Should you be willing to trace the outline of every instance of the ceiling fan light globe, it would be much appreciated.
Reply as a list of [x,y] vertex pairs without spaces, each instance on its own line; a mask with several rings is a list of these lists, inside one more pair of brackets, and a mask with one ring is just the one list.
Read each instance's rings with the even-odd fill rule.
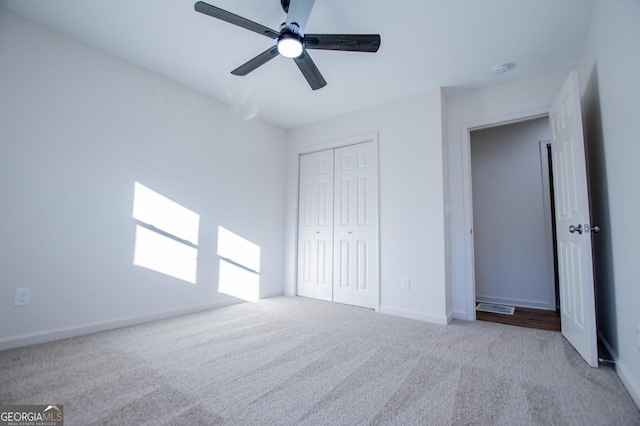
[[302,42],[298,39],[294,37],[285,37],[280,38],[277,45],[279,54],[288,58],[295,58],[299,57],[302,53],[303,47]]

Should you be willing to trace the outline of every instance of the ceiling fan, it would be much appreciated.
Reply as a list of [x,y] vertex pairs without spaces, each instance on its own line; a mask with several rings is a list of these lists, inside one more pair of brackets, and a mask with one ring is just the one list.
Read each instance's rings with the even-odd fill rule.
[[282,24],[279,32],[199,0],[194,6],[196,11],[252,31],[277,41],[276,45],[268,49],[231,72],[233,75],[244,76],[279,55],[293,59],[313,90],[320,89],[327,84],[323,77],[308,53],[306,49],[330,50],[360,52],[377,52],[381,40],[379,34],[305,34],[304,30],[314,4],[316,0],[281,0],[282,7],[287,14],[286,22]]

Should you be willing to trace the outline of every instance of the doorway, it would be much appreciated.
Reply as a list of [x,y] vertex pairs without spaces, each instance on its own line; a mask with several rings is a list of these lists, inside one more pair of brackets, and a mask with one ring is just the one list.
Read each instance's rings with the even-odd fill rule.
[[557,302],[558,285],[555,262],[553,202],[548,142],[552,135],[547,115],[522,121],[477,129],[470,131],[471,184],[472,188],[474,263],[476,303],[513,307],[515,312],[511,315],[476,311],[476,318],[480,319],[529,327],[560,331],[560,323]]
[[592,228],[589,204],[589,196],[580,95],[580,86],[577,72],[572,70],[550,108],[541,108],[498,117],[486,117],[476,123],[462,124],[463,194],[464,221],[466,234],[465,243],[465,270],[467,316],[471,320],[476,320],[474,231],[471,181],[470,136],[472,131],[501,124],[525,121],[538,117],[548,116],[552,131],[551,145],[552,149],[555,199],[557,258],[561,328],[561,333],[591,367],[598,367],[597,336],[592,246],[592,237],[597,228]]

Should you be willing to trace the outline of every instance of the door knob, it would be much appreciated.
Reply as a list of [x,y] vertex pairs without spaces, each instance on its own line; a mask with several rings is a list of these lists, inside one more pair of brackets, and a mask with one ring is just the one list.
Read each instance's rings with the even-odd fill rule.
[[596,225],[591,228],[591,230],[593,233],[597,233],[600,232],[600,227]]
[[582,224],[577,225],[579,226],[570,225],[569,228],[569,232],[572,233],[578,232],[580,234],[584,233],[583,232],[583,228]]

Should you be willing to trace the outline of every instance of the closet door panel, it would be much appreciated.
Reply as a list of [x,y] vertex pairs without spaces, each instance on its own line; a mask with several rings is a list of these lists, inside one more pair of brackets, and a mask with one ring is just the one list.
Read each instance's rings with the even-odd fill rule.
[[334,226],[334,263],[341,266],[334,270],[334,288],[333,301],[370,308],[377,308],[378,274],[378,188],[377,151],[375,143],[369,142],[335,149],[336,168],[335,173],[334,216],[339,219]]
[[300,156],[300,175],[298,249],[298,295],[325,300],[332,300],[333,284],[332,280],[333,276],[333,202],[334,198],[333,167],[333,155],[332,151],[317,152]]

